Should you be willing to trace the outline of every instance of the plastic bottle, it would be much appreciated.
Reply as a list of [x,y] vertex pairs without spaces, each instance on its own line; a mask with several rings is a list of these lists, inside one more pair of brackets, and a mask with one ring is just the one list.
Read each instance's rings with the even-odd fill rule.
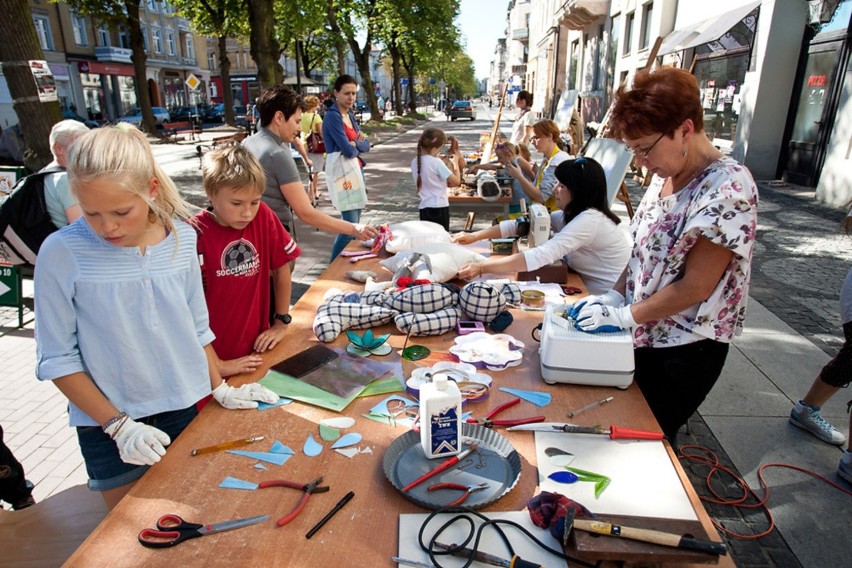
[[454,381],[448,380],[446,376],[438,375],[433,378],[433,382],[423,384],[420,390],[420,424],[421,444],[427,458],[439,458],[452,456],[458,454],[461,449],[461,394],[457,385]]

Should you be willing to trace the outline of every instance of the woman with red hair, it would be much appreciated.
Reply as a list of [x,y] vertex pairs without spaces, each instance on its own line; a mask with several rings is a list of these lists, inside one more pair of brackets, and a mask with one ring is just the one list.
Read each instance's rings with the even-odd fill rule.
[[654,176],[629,227],[634,243],[631,258],[614,289],[600,296],[593,296],[570,310],[580,329],[589,332],[631,328],[635,350],[635,379],[666,436],[674,446],[677,432],[699,406],[722,372],[731,339],[741,332],[745,313],[757,219],[758,190],[749,171],[730,157],[723,156],[705,136],[699,90],[695,78],[685,70],[667,67],[637,73],[632,88],[620,87],[611,116],[611,133],[633,152],[637,165],[646,167]]

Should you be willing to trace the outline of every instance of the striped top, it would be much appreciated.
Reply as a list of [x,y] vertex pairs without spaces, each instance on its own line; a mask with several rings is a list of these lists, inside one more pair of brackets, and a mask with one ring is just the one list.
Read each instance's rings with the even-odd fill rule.
[[[176,221],[176,231],[141,253],[138,247],[118,247],[110,244],[95,233],[83,217],[49,237],[40,249],[35,275],[37,361],[36,372],[38,380],[51,380],[79,372],[87,373],[111,403],[134,419],[187,407],[210,393],[211,387],[204,346],[213,341],[214,336],[210,329],[197,256],[195,231],[184,222]],[[95,421],[69,402],[70,426],[96,425]]]

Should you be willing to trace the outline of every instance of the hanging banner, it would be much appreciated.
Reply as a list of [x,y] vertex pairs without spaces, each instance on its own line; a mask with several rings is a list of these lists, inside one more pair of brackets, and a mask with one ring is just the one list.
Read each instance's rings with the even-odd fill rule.
[[40,60],[30,60],[29,63],[36,85],[40,102],[54,102],[58,100],[56,85],[53,75],[46,61]]

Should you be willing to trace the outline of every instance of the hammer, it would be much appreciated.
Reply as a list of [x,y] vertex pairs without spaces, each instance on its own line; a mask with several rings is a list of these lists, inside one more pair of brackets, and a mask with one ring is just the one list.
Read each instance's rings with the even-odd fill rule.
[[603,520],[593,518],[594,514],[581,504],[569,499],[563,532],[562,541],[563,546],[566,545],[571,530],[575,529],[598,534],[618,537],[672,547],[684,549],[696,550],[717,555],[727,555],[727,549],[724,543],[694,539],[677,534],[654,530],[617,525]]

